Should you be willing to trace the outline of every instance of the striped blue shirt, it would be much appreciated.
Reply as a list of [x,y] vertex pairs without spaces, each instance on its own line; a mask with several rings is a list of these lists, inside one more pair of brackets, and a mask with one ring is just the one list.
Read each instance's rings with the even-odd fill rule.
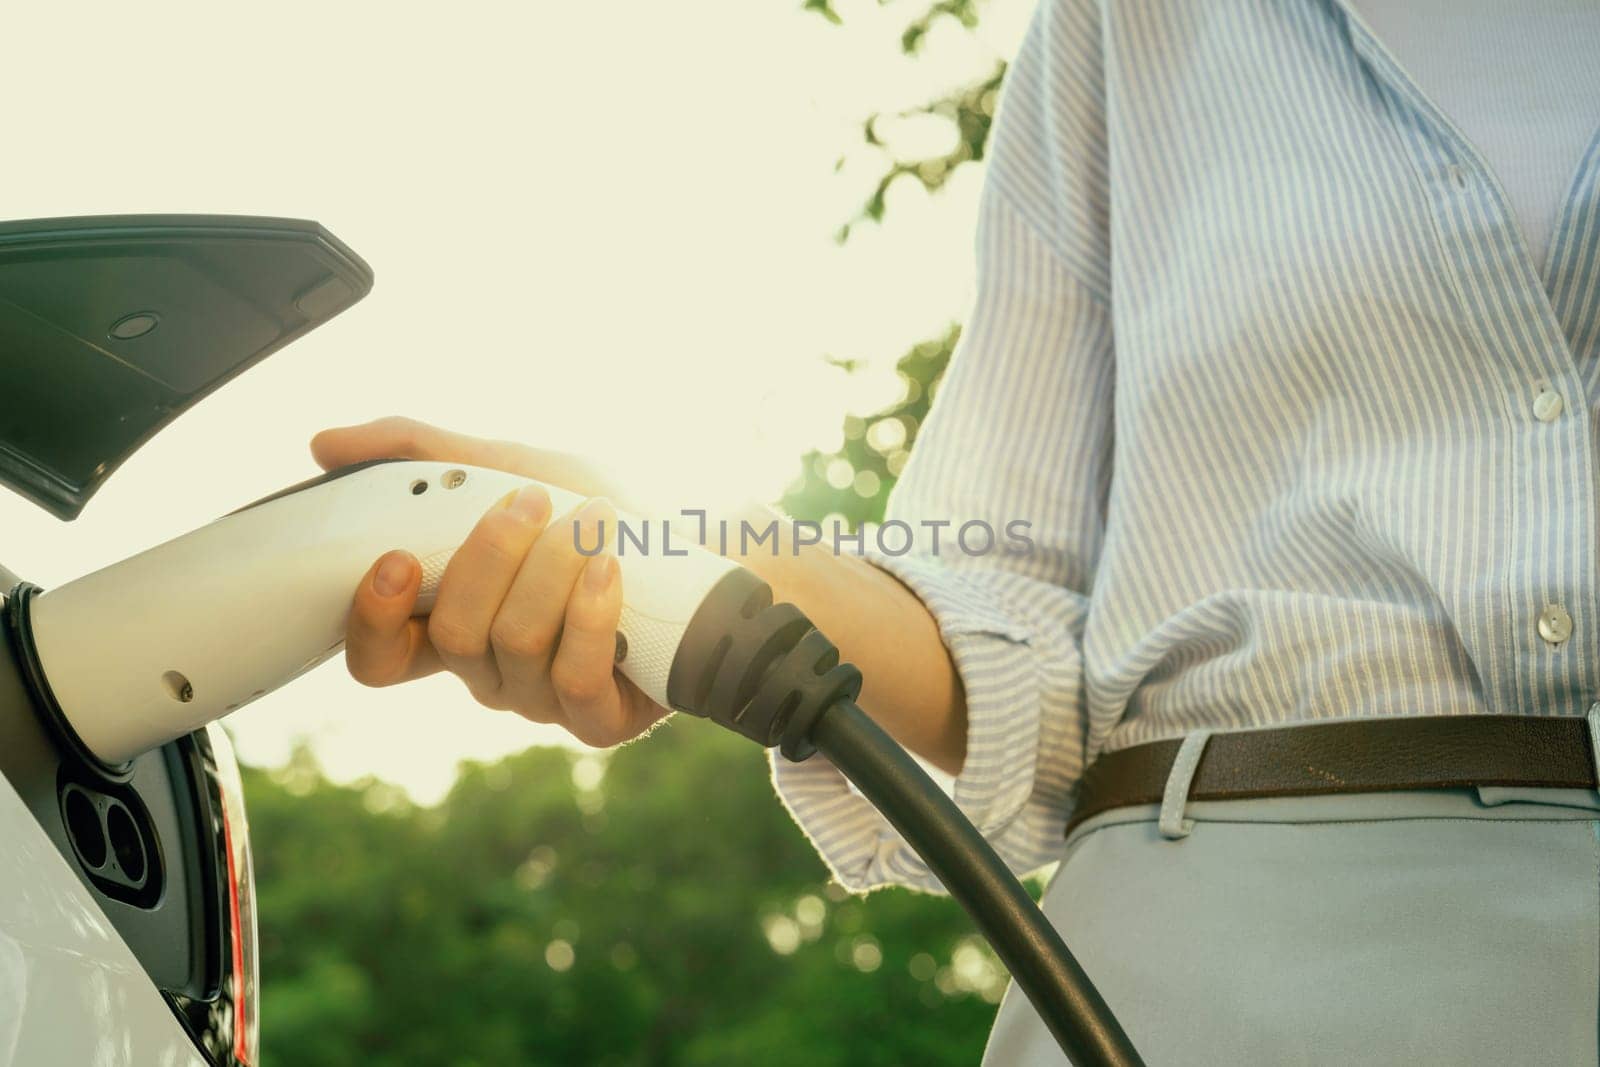
[[[1600,400],[1600,137],[1592,137],[1567,187],[1543,262],[1532,262],[1500,185],[1481,155],[1357,17],[1335,0],[1044,0],[1009,73],[992,138],[978,233],[979,293],[961,342],[889,510],[896,519],[1032,523],[1032,553],[880,558],[933,612],[967,689],[969,753],[953,795],[1012,865],[1025,871],[1057,858],[1075,781],[1098,753],[1186,732],[1381,715],[1582,715],[1600,696],[1600,564],[1597,559],[1594,407]],[[919,860],[821,758],[774,768],[781,795],[845,885],[934,884]]]

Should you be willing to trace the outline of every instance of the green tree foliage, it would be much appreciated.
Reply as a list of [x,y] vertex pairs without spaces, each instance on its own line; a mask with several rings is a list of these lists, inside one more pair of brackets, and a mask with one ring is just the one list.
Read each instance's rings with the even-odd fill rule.
[[[847,415],[843,423],[844,445],[836,452],[813,451],[803,457],[799,476],[783,496],[783,506],[793,517],[809,519],[842,518],[852,529],[863,522],[880,522],[888,494],[900,474],[957,341],[960,329],[953,325],[944,334],[913,346],[896,364],[904,389],[902,399],[884,410],[865,415]],[[956,134],[953,147],[942,155],[906,159],[892,154],[877,131],[885,116],[875,112],[864,121],[863,140],[883,157],[883,172],[856,216],[842,225],[836,236],[844,243],[859,223],[883,221],[888,190],[899,179],[915,180],[930,193],[940,190],[959,167],[982,160],[1006,67],[1001,61],[986,76],[911,110],[909,114],[933,116],[951,123]],[[901,37],[901,47],[908,55],[918,52],[933,23],[950,18],[969,28],[978,23],[980,0],[936,0],[908,23]],[[806,0],[802,7],[841,25],[843,20],[829,0]],[[850,364],[838,364],[847,373],[857,368]]]
[[[943,187],[957,167],[982,159],[1005,68],[1005,64],[998,64],[991,73],[979,81],[913,110],[909,114],[933,115],[954,124],[957,136],[955,146],[944,154],[908,159],[888,155],[888,165],[856,217],[843,225],[835,236],[842,243],[847,240],[854,226],[864,221],[881,221],[885,215],[887,191],[895,181],[908,177],[918,182],[930,193]],[[874,114],[865,121],[863,136],[866,143],[880,149],[887,148],[878,132],[883,115]]]
[[970,1064],[977,1060],[1003,978],[948,900],[899,890],[852,898],[830,885],[818,858],[775,802],[763,762],[746,741],[682,716],[641,742],[602,758],[539,747],[490,765],[469,765],[437,808],[418,808],[384,785],[336,786],[324,780],[304,753],[281,772],[251,771],[247,780],[260,900],[264,1049],[269,1063],[302,1067],[552,1064]]
[[[929,193],[941,189],[959,166],[982,160],[1006,67],[1002,60],[983,77],[899,115],[932,116],[950,123],[956,135],[952,148],[942,154],[904,159],[893,154],[878,133],[884,114],[869,114],[863,125],[863,141],[884,157],[884,170],[856,217],[842,225],[835,236],[843,244],[856,225],[864,221],[880,222],[885,215],[887,191],[901,177],[918,181]],[[969,29],[977,25],[981,0],[937,0],[908,22],[901,36],[901,50],[910,56],[918,53],[932,26],[941,19],[950,19]],[[829,0],[804,0],[803,9],[817,13],[837,25],[844,22]]]
[[903,390],[900,401],[869,416],[848,415],[844,418],[842,447],[836,452],[811,451],[803,458],[800,476],[785,494],[783,508],[795,517],[819,521],[836,516],[854,528],[862,522],[881,522],[887,497],[909,458],[910,448],[931,404],[934,393],[959,336],[959,329],[953,326],[942,337],[917,345],[896,363]]

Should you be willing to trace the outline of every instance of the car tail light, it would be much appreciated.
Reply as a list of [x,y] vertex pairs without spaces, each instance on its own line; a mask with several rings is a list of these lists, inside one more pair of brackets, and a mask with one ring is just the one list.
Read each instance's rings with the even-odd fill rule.
[[241,1067],[255,1067],[259,1062],[259,1011],[257,944],[253,866],[241,777],[231,744],[221,728],[214,725],[207,728],[220,796],[227,885],[227,915],[229,931],[229,965],[221,996],[231,1004],[232,1058]]

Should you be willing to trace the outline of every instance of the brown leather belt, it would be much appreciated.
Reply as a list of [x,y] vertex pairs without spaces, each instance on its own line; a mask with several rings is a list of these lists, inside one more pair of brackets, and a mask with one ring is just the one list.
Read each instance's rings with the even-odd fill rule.
[[[1209,736],[1195,771],[1187,797],[1195,801],[1487,786],[1597,788],[1595,762],[1586,719],[1576,717],[1468,715],[1462,716],[1372,718],[1219,733]],[[1091,816],[1119,807],[1160,803],[1181,738],[1138,745],[1101,755],[1087,770],[1079,785],[1067,832]]]

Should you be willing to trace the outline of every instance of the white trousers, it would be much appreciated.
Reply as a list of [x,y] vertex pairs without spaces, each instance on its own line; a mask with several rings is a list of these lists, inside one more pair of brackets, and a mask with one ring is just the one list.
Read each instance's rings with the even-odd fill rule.
[[[1042,905],[1120,1019],[1149,1067],[1169,1065],[1595,1065],[1600,1024],[1600,795],[1586,791],[1482,789],[1190,803],[1182,814],[1193,822],[1188,836],[1174,839],[1159,832],[1157,806],[1105,812],[1074,829]],[[1013,986],[1000,1006],[984,1063],[999,1065],[1068,1063],[1024,997]]]

